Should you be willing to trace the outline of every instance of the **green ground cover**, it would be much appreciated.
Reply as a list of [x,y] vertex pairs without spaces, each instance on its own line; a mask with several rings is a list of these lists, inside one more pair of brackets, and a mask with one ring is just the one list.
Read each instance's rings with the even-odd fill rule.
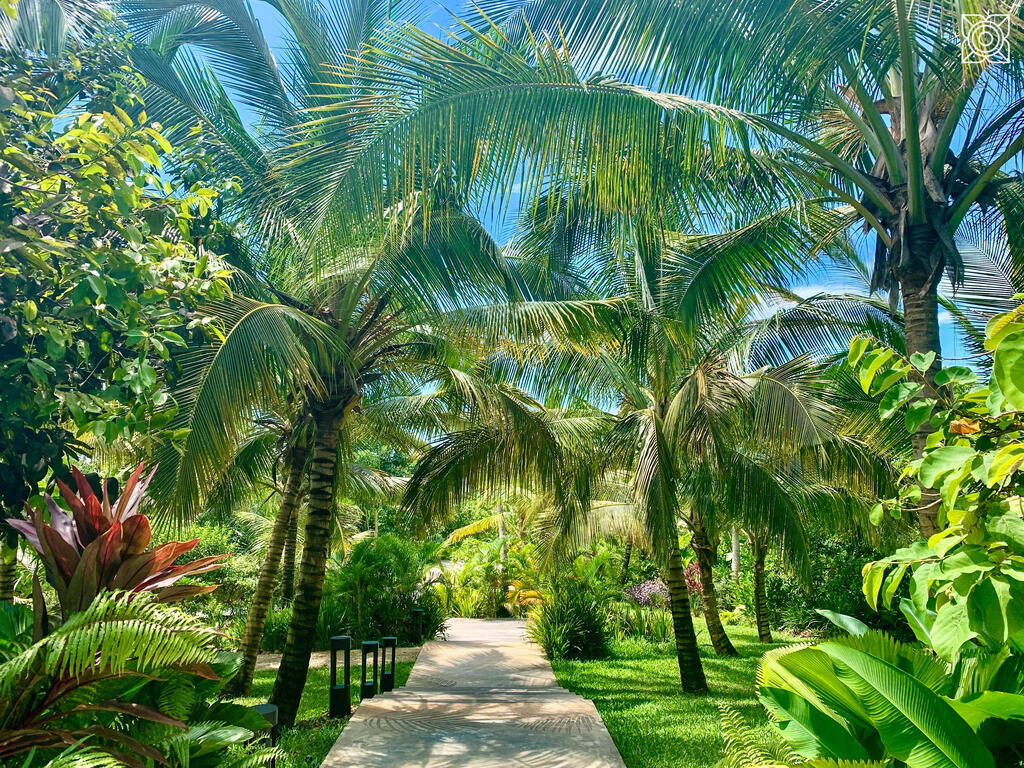
[[[307,682],[303,692],[295,727],[283,729],[279,744],[286,756],[277,762],[277,768],[318,768],[332,745],[343,729],[347,721],[328,717],[330,669],[326,668],[314,668],[309,670]],[[255,673],[251,696],[235,699],[237,703],[252,705],[265,703],[271,694],[277,670],[262,670]],[[397,662],[396,667],[396,685],[400,687],[405,685],[413,667],[414,662]],[[359,702],[358,679],[353,685],[353,706]],[[354,668],[354,673],[358,674],[358,669]]]
[[[679,691],[679,676],[673,645],[620,640],[613,645],[611,656],[604,660],[581,661],[556,661],[553,665],[558,682],[571,691],[594,701],[628,768],[711,768],[723,757],[717,704],[725,704],[737,709],[750,724],[767,731],[769,727],[766,713],[754,696],[754,675],[758,659],[770,646],[758,643],[755,629],[748,627],[732,626],[727,629],[739,654],[738,658],[717,657],[709,646],[702,646],[702,659],[712,695],[705,697],[683,697]],[[695,618],[702,644],[708,639],[703,621]],[[788,642],[793,638],[781,636],[777,640]]]

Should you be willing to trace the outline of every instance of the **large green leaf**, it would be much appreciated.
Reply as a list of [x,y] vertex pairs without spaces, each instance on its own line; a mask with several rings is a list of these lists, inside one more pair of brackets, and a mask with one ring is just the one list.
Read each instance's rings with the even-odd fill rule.
[[817,647],[836,662],[837,674],[863,702],[887,750],[910,768],[995,768],[992,755],[964,719],[957,714],[947,701],[912,676],[894,666],[863,652],[837,643],[827,642]]
[[938,611],[937,616],[930,633],[934,649],[938,655],[945,659],[952,659],[960,649],[974,634],[970,626],[967,602],[962,600],[956,603],[948,604]]
[[867,759],[871,756],[844,726],[812,705],[805,699],[787,690],[762,686],[759,697],[763,705],[780,720],[779,728],[795,752],[807,758],[822,757],[837,759]]
[[1024,330],[1010,334],[1001,340],[995,352],[993,374],[1009,407],[1018,411],[1024,410]]
[[923,485],[930,488],[935,487],[937,479],[947,473],[959,469],[963,464],[971,459],[976,453],[975,449],[969,446],[953,446],[940,447],[933,450],[923,459],[920,471],[920,479]]

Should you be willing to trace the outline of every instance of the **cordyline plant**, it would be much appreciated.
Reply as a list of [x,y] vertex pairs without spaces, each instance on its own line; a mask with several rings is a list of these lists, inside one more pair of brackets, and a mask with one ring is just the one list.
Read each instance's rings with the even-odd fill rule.
[[103,590],[124,590],[131,593],[155,592],[159,602],[175,602],[216,589],[217,585],[177,584],[180,579],[220,568],[226,555],[207,556],[178,566],[172,563],[198,545],[198,539],[185,542],[169,542],[150,548],[152,531],[148,516],[139,513],[152,472],[142,480],[144,464],[140,464],[128,480],[121,495],[112,502],[109,496],[109,480],[103,482],[103,497],[97,496],[78,468],[71,469],[78,493],[58,479],[57,484],[70,513],[66,512],[48,493],[44,495],[50,522],[45,521],[43,512],[25,505],[29,520],[7,519],[8,523],[28,540],[44,562],[47,580],[56,590],[63,619],[87,607]]

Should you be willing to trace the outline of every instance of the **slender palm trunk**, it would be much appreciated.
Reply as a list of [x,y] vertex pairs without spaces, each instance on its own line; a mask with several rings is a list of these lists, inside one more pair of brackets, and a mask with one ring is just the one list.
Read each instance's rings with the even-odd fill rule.
[[691,543],[697,558],[704,614],[711,642],[716,654],[723,656],[733,656],[737,653],[726,632],[720,618],[717,602],[717,594],[714,583],[713,567],[717,552],[714,546],[702,532],[694,532]]
[[309,449],[302,443],[292,447],[286,484],[278,514],[267,545],[267,550],[259,575],[254,595],[247,617],[241,645],[242,666],[226,687],[226,692],[233,696],[247,695],[250,691],[267,615],[269,611],[278,569],[290,522],[297,514],[302,476]]
[[299,577],[286,644],[270,701],[279,707],[279,723],[288,727],[294,724],[305,683],[321,604],[333,510],[333,493],[337,461],[337,450],[341,418],[336,411],[317,413],[315,419],[315,434],[310,473],[308,507],[303,550],[299,570]]
[[628,575],[628,569],[629,569],[634,542],[632,535],[630,535],[627,540],[623,558],[622,569],[620,579],[620,585],[625,585]]
[[679,671],[683,693],[688,694],[702,695],[708,692],[707,684],[699,653],[696,635],[692,618],[689,596],[679,547],[675,544],[670,551],[666,577],[669,593]]
[[[908,355],[917,352],[926,353],[933,350],[936,354],[936,360],[929,372],[929,376],[941,367],[941,346],[938,316],[937,285],[922,294],[928,275],[923,269],[917,269],[903,276],[901,287],[903,299],[906,345]],[[925,490],[917,511],[921,535],[929,538],[939,531],[938,512],[940,501],[937,492]],[[928,435],[932,431],[927,422],[911,437],[915,458],[922,457]]]
[[14,593],[14,589],[17,573],[17,547],[12,548],[4,544],[0,544],[0,602],[9,603],[13,602]]
[[762,542],[752,538],[754,603],[756,625],[760,643],[773,643],[768,616],[768,611],[765,581],[765,566],[766,548]]
[[507,560],[507,544],[505,540],[506,533],[506,529],[504,517],[504,507],[500,502],[497,508],[498,522],[498,534],[501,541],[499,552],[499,558],[503,568]]
[[739,530],[737,526],[733,526],[731,533],[731,573],[733,581],[738,581],[740,576],[740,559],[741,555]]
[[299,520],[299,509],[300,505],[297,501],[288,523],[288,527],[282,557],[282,599],[289,604],[294,598],[295,559],[296,553],[298,524]]

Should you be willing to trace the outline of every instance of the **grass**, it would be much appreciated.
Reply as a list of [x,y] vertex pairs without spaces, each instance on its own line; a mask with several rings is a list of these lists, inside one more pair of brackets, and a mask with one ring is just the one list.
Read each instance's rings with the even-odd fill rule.
[[[330,669],[326,668],[309,669],[307,681],[301,701],[295,727],[282,729],[279,746],[285,754],[284,758],[277,761],[277,768],[318,768],[334,742],[342,731],[347,721],[328,717]],[[250,696],[233,700],[241,704],[252,705],[265,703],[270,696],[276,676],[277,670],[256,671]],[[396,687],[405,686],[414,662],[397,662],[396,667]],[[359,702],[358,668],[354,668],[353,707]]]
[[[702,660],[712,695],[705,697],[685,697],[680,693],[678,669],[673,645],[626,641],[614,644],[611,658],[591,661],[556,661],[553,665],[558,682],[569,690],[594,701],[628,768],[712,768],[722,757],[718,703],[735,708],[757,732],[768,732],[769,726],[765,712],[754,696],[754,676],[758,659],[770,646],[759,644],[754,628],[736,626],[726,628],[739,654],[738,658],[717,657],[709,646],[702,647]],[[708,636],[705,631],[699,633],[703,640]],[[776,637],[787,643],[792,638]],[[700,620],[698,630],[705,628]]]

